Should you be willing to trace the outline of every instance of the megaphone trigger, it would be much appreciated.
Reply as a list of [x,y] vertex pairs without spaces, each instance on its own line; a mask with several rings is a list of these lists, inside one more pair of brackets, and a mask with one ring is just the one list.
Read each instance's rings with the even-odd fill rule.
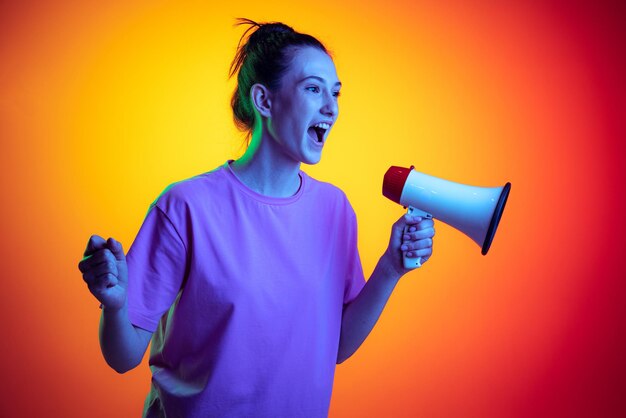
[[417,216],[422,217],[422,219],[431,219],[433,218],[432,214],[429,213],[419,209],[412,206],[409,206],[407,212],[408,215]]

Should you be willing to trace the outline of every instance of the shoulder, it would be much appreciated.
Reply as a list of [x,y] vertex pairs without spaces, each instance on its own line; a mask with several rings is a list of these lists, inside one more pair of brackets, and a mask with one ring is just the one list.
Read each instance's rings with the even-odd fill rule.
[[301,170],[301,175],[304,177],[308,187],[308,191],[311,193],[319,194],[338,199],[347,199],[345,193],[338,187],[328,182],[318,180],[314,178],[302,171]]
[[213,170],[185,179],[172,183],[166,187],[152,203],[151,207],[156,206],[163,211],[167,212],[195,205],[204,201],[209,197],[220,193],[220,189],[225,186],[224,169],[222,165]]
[[304,173],[308,185],[308,189],[307,191],[311,198],[318,202],[328,205],[332,205],[337,210],[342,210],[349,213],[354,213],[353,209],[345,192],[334,184],[318,180]]

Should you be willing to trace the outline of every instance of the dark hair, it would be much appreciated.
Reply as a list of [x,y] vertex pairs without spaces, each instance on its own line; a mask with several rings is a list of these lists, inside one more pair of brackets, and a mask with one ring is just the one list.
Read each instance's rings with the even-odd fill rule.
[[283,75],[288,68],[293,56],[293,52],[299,47],[309,46],[317,48],[330,55],[325,46],[318,40],[312,36],[297,32],[291,27],[279,22],[258,23],[246,18],[237,18],[234,26],[249,25],[239,41],[236,54],[231,64],[229,72],[229,78],[237,73],[237,86],[231,98],[231,104],[235,124],[239,130],[246,132],[246,139],[249,143],[254,125],[254,113],[250,95],[252,85],[259,83],[271,90],[278,90]]

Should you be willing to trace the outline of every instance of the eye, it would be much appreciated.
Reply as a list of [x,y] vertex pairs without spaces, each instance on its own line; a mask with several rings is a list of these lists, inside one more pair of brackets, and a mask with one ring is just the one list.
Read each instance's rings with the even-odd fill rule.
[[333,92],[333,96],[336,98],[340,97],[341,96],[341,92],[339,91],[335,91],[337,92]]
[[315,86],[310,86],[306,87],[306,90],[315,93],[319,93],[320,91],[319,87]]

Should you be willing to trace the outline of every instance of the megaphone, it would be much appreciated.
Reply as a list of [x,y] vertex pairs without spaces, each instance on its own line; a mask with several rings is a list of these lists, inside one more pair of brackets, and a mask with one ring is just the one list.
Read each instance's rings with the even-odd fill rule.
[[[383,195],[391,200],[404,206],[411,214],[425,218],[434,218],[440,220],[465,234],[482,248],[481,253],[486,256],[493,240],[506,204],[511,187],[510,181],[501,187],[479,187],[452,182],[416,171],[413,166],[409,168],[393,166],[386,171],[383,182]],[[405,268],[411,269],[421,267],[421,258],[417,257],[410,258],[403,256]]]

